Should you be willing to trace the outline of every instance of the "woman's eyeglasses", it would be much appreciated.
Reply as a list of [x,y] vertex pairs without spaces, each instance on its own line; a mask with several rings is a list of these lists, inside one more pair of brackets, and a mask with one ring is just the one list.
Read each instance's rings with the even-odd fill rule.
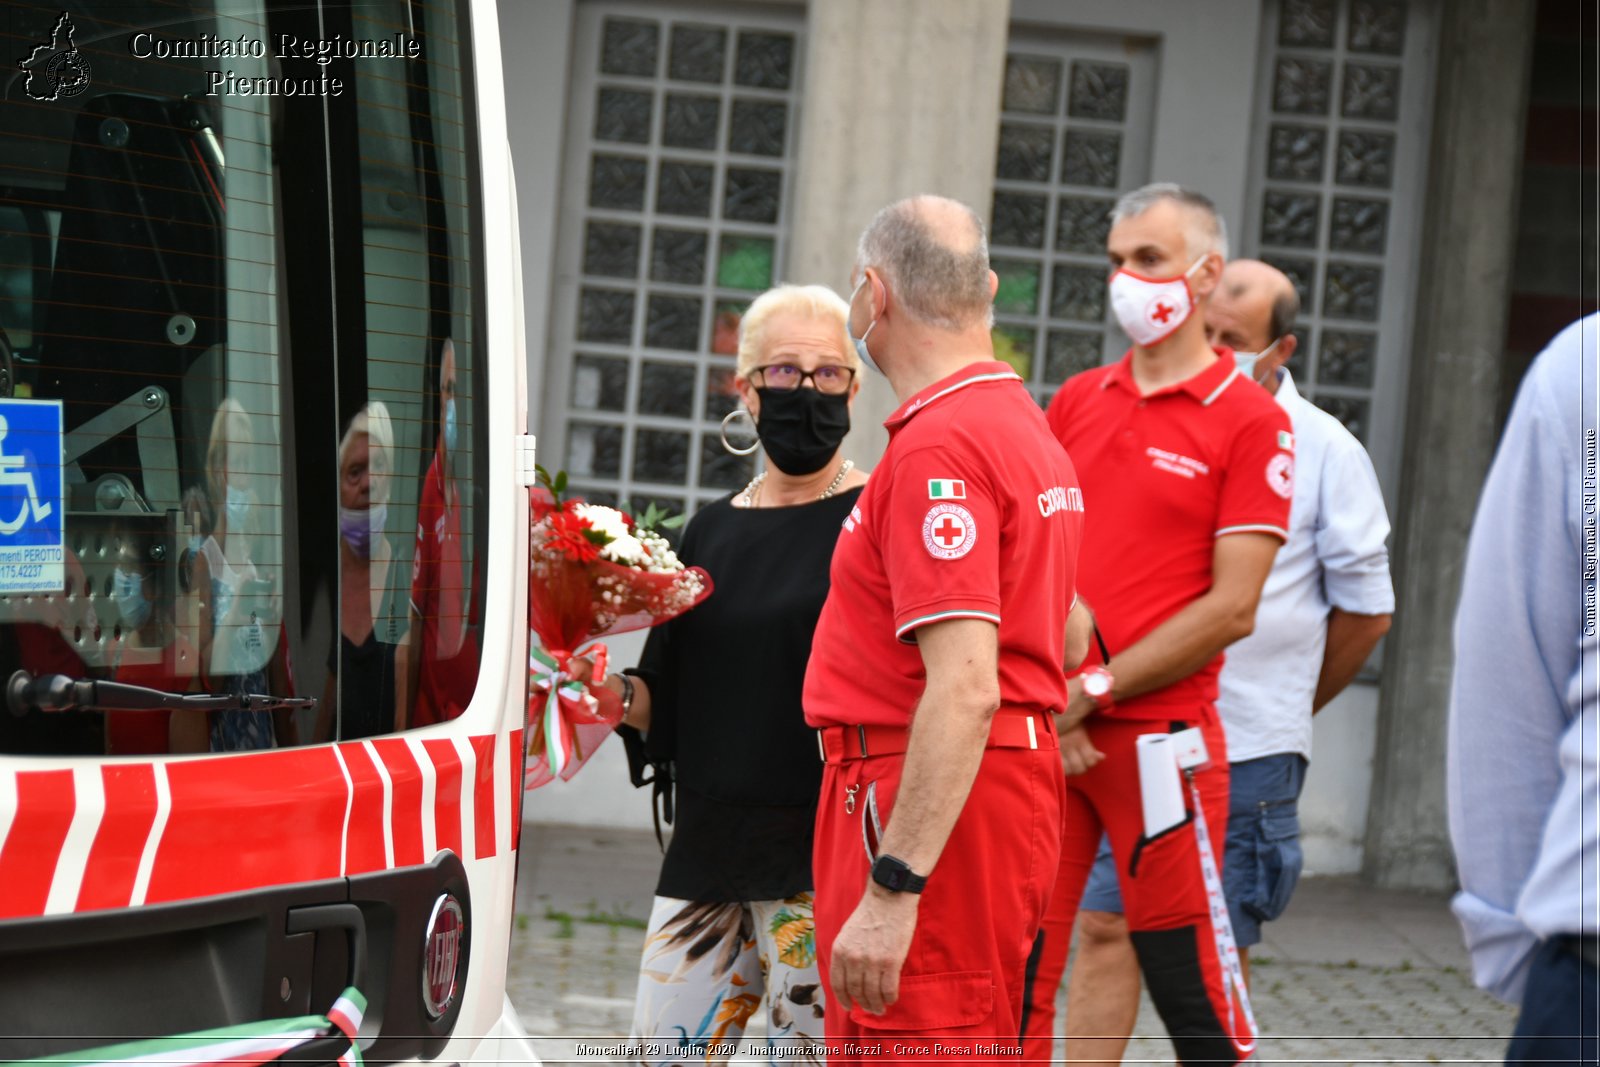
[[796,390],[809,378],[819,392],[831,395],[839,395],[848,391],[855,375],[855,369],[837,364],[825,364],[812,371],[805,371],[792,363],[778,363],[755,368],[751,373],[762,375],[760,385],[781,392]]

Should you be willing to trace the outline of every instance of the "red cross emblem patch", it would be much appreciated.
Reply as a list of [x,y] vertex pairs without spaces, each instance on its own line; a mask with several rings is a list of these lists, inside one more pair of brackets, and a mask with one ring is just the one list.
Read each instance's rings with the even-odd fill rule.
[[1186,307],[1181,295],[1176,297],[1163,293],[1152,298],[1145,306],[1145,315],[1149,325],[1157,329],[1174,328],[1181,323],[1186,312]]
[[945,503],[932,506],[925,517],[922,528],[925,545],[930,555],[939,559],[958,559],[969,553],[976,541],[977,531],[975,519],[968,509],[958,504]]
[[1269,460],[1266,470],[1266,478],[1269,485],[1276,494],[1285,499],[1291,499],[1293,490],[1293,458],[1285,453],[1278,453]]

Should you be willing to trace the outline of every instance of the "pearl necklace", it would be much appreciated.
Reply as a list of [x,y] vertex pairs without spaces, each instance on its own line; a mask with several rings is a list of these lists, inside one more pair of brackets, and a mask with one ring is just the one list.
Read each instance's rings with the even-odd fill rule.
[[[763,471],[748,484],[742,494],[743,507],[747,509],[755,508],[758,504],[761,490],[769,472]],[[853,460],[845,459],[837,474],[824,491],[818,497],[819,501],[831,498],[837,491],[848,473],[854,466]]]

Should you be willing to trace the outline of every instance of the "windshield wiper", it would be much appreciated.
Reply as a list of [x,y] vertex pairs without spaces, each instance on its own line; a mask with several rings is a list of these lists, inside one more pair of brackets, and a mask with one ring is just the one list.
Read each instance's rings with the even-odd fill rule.
[[92,679],[76,679],[60,674],[49,674],[36,677],[26,670],[18,670],[5,685],[5,701],[12,715],[20,718],[31,710],[49,713],[80,711],[231,710],[269,711],[284,709],[316,708],[317,698],[284,697],[266,694],[182,694],[116,682]]

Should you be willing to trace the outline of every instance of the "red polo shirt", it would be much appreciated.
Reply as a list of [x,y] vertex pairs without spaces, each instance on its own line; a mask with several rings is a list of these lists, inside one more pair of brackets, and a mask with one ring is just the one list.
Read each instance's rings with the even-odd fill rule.
[[926,684],[922,660],[914,642],[917,627],[954,618],[983,618],[999,627],[999,682],[1003,706],[1029,710],[1061,708],[1067,697],[1061,662],[1066,617],[1073,601],[1083,502],[1072,463],[1051,434],[1042,414],[1008,364],[986,361],[969,365],[912,397],[886,421],[891,441],[842,530],[831,564],[831,587],[816,630],[803,693],[807,722],[814,727],[842,724],[907,725]]
[[[1048,408],[1047,421],[1080,472],[1084,499],[1092,515],[1085,527],[1078,590],[1092,608],[1115,665],[1116,655],[1211,588],[1215,539],[1232,533],[1261,532],[1286,540],[1293,481],[1293,440],[1287,414],[1266,391],[1237,370],[1231,349],[1218,348],[1216,362],[1187,380],[1142,396],[1132,377],[1132,351],[1116,364],[1079,373],[1063,385]],[[1221,653],[1197,672],[1164,688],[1119,703],[1107,713],[1131,718],[1213,717]]]
[[445,457],[441,449],[427,471],[418,508],[418,525],[412,573],[411,610],[420,619],[420,632],[410,634],[411,656],[421,656],[418,683],[409,722],[413,728],[453,719],[463,713],[476,687],[480,655],[471,623],[477,592],[469,586],[472,573],[470,547],[463,543],[460,493],[448,481],[444,472]]

